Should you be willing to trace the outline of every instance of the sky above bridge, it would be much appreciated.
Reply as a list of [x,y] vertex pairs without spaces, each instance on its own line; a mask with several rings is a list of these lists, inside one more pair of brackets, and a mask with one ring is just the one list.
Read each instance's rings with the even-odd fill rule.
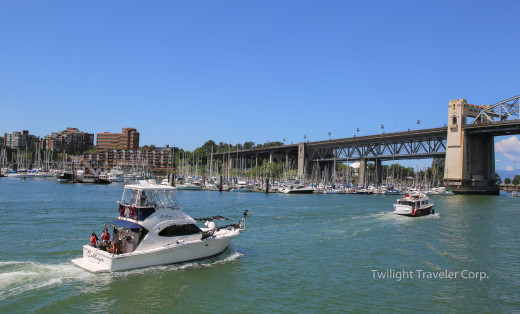
[[[233,1],[54,1],[0,1],[0,102],[1,114],[0,133],[29,130],[31,134],[43,136],[72,126],[89,133],[120,132],[123,127],[134,127],[141,133],[141,145],[172,145],[191,150],[210,140],[229,143],[280,141],[286,144],[327,139],[348,137],[442,126],[447,122],[448,104],[451,99],[463,98],[475,105],[492,104],[519,94],[518,77],[520,66],[518,55],[520,32],[517,15],[520,10],[520,1]],[[497,169],[514,168],[514,160],[520,160],[520,144],[517,137],[497,138]]]

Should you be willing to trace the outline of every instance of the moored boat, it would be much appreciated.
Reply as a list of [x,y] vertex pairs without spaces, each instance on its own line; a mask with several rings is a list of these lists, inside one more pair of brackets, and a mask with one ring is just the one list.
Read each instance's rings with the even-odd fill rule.
[[415,193],[411,194],[405,194],[402,198],[397,200],[397,204],[394,204],[394,214],[409,216],[421,216],[428,215],[434,213],[433,206],[434,204],[430,200],[426,194],[422,193]]
[[73,181],[74,177],[74,174],[71,172],[65,172],[65,171],[57,175],[57,182],[62,183],[67,183]]
[[228,246],[232,238],[238,236],[241,229],[238,223],[216,228],[214,224],[208,224],[207,228],[198,228],[194,219],[182,211],[174,195],[174,187],[168,186],[151,184],[141,179],[138,184],[126,185],[119,206],[119,218],[107,224],[113,225],[113,232],[112,241],[108,240],[110,236],[102,236],[103,241],[101,244],[94,233],[90,245],[83,245],[83,257],[72,260],[75,265],[92,272],[109,272],[189,261],[209,257],[222,253]]
[[315,189],[312,187],[307,187],[301,184],[289,184],[283,189],[283,193],[286,194],[310,194],[315,192]]
[[252,187],[248,185],[245,181],[239,181],[236,186],[233,186],[230,191],[233,192],[250,192],[252,191]]
[[198,182],[187,182],[183,184],[179,184],[176,186],[178,190],[202,190],[203,186]]

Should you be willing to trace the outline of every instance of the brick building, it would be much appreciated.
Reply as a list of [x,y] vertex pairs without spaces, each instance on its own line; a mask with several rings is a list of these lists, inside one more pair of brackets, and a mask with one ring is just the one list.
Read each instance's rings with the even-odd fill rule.
[[60,153],[75,154],[82,153],[88,150],[93,148],[94,144],[94,134],[80,131],[76,128],[72,128],[68,127],[67,129],[60,132],[54,132],[50,135],[45,136],[40,142],[40,148],[60,152]]
[[139,169],[145,167],[149,169],[171,169],[174,155],[180,149],[166,146],[168,147],[158,148],[154,150],[121,150],[113,149],[100,151],[96,154],[83,154],[83,161],[89,163],[93,168],[100,169],[108,169],[117,166],[121,166],[126,169],[134,168]]
[[139,134],[135,128],[123,128],[121,133],[112,133],[106,132],[97,134],[97,139],[96,148],[99,150],[137,150],[139,149]]

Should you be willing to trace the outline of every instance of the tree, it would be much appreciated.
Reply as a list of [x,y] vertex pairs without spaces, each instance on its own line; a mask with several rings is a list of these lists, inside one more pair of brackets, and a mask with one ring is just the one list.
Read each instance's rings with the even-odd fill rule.
[[435,172],[436,180],[441,181],[444,179],[445,159],[446,158],[434,158],[432,162],[432,167],[434,174]]
[[512,180],[512,184],[516,185],[520,184],[520,175],[515,175],[514,179]]
[[496,183],[497,184],[501,184],[502,182],[500,175],[497,173],[495,173]]
[[247,142],[246,141],[243,145],[243,148],[246,150],[253,148],[255,145],[255,143],[251,141]]
[[511,179],[509,178],[505,178],[504,181],[505,184],[511,184]]

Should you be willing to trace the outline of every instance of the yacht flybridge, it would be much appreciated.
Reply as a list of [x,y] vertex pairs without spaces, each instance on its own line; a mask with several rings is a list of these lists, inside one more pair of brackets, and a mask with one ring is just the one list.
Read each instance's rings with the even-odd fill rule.
[[[182,211],[174,195],[174,187],[153,184],[141,179],[138,184],[126,185],[119,206],[119,217],[105,225],[105,230],[100,241],[94,232],[89,244],[83,246],[83,257],[71,261],[76,265],[91,272],[109,272],[182,262],[214,256],[224,251],[230,243],[231,239],[239,235],[241,222],[216,228],[214,222],[206,223],[207,227],[199,228],[194,219]],[[112,229],[106,228],[107,224],[112,225]],[[107,233],[112,232],[111,238]]]

